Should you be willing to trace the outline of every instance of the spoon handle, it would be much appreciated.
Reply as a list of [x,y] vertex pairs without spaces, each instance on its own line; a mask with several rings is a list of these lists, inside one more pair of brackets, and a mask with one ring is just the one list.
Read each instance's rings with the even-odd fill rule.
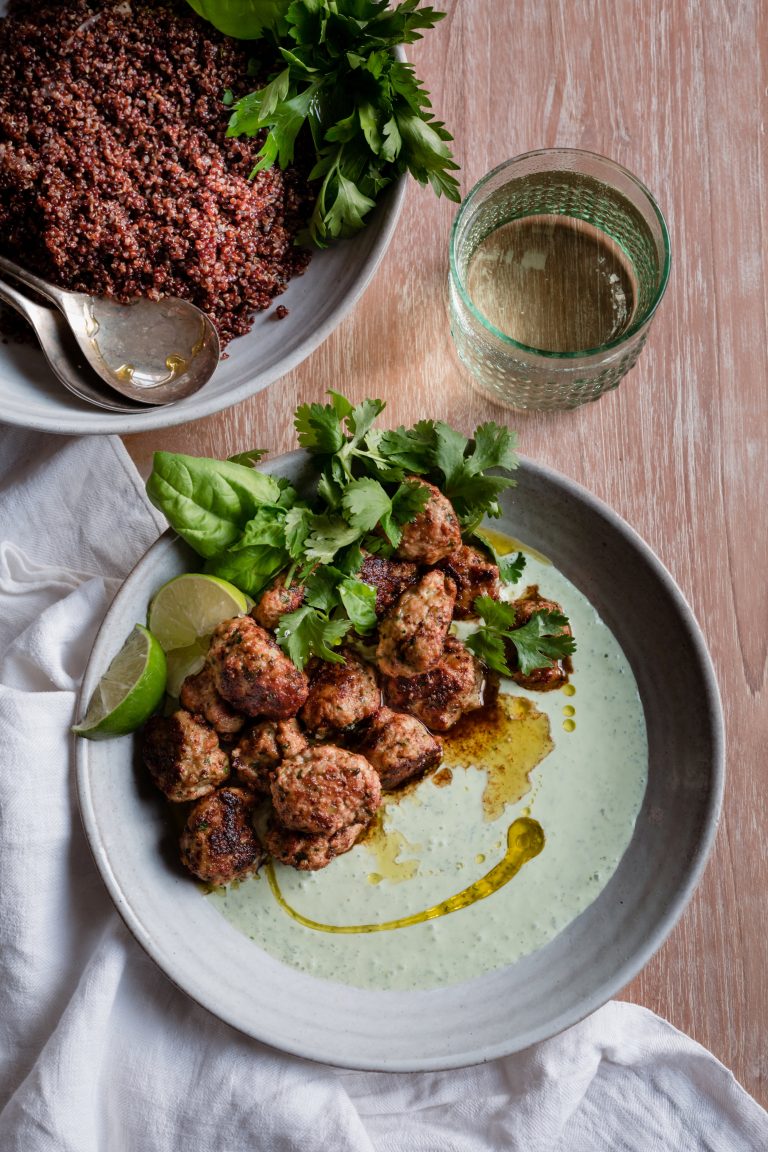
[[62,294],[56,287],[16,264],[4,256],[0,255],[0,271],[7,273],[24,284],[32,288],[41,295],[49,299],[61,307]]
[[34,302],[0,279],[0,301],[13,308],[31,324],[38,337],[43,355],[55,377],[65,389],[86,403],[108,411],[124,413],[135,413],[142,410],[141,406],[120,403],[103,396],[97,388],[89,385],[87,381],[88,366],[78,369],[74,363],[70,363],[70,355],[64,343],[68,330],[61,315],[56,311]]

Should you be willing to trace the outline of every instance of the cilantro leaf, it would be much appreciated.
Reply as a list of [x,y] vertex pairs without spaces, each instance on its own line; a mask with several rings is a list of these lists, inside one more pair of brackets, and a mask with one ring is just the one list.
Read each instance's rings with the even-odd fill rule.
[[322,405],[318,403],[300,405],[296,410],[294,422],[300,446],[313,453],[330,454],[337,453],[346,440],[336,409],[333,405]]
[[514,551],[506,554],[500,554],[489,539],[481,532],[474,532],[474,539],[480,547],[490,553],[499,570],[500,579],[505,583],[513,584],[519,582],[526,565],[525,555],[519,550],[515,555]]
[[402,427],[382,433],[379,443],[379,449],[391,463],[401,467],[411,473],[424,475],[435,467],[436,434],[434,421],[424,420],[409,429]]
[[392,501],[381,483],[369,477],[365,477],[348,483],[342,497],[342,505],[348,521],[351,526],[357,529],[360,535],[373,530],[384,516],[390,514],[392,509]]
[[510,553],[506,555],[498,557],[498,563],[500,578],[505,583],[513,584],[519,581],[525,568],[526,562],[525,556],[521,551],[516,554]]
[[227,458],[229,462],[235,463],[247,466],[253,466],[269,453],[267,449],[254,449],[235,454]]
[[511,671],[507,664],[504,640],[501,635],[489,629],[485,629],[471,634],[464,641],[465,645],[472,650],[479,660],[492,670],[503,676],[511,676]]
[[542,611],[534,613],[525,625],[517,629],[508,637],[516,648],[520,672],[526,675],[538,668],[545,667],[574,652],[576,646],[572,636],[562,631],[568,624],[568,618],[560,613]]
[[302,558],[305,541],[309,532],[313,515],[311,509],[304,505],[295,505],[287,511],[284,519],[285,539],[285,545],[292,560],[298,560]]
[[424,485],[406,481],[400,484],[393,496],[391,502],[391,510],[383,515],[381,521],[381,526],[393,548],[399,545],[402,535],[402,526],[415,518],[423,508],[429,498],[430,492]]
[[576,647],[573,637],[563,630],[569,626],[568,618],[563,613],[540,611],[534,613],[526,624],[515,628],[516,613],[513,606],[484,595],[475,599],[474,606],[483,621],[483,627],[469,636],[465,642],[487,666],[501,675],[508,676],[512,674],[507,659],[507,645],[513,645],[516,652],[518,669],[525,676],[537,669],[549,667],[558,660],[573,653]]
[[305,603],[298,609],[281,617],[276,633],[276,641],[299,669],[303,669],[310,658],[314,656],[329,662],[344,663],[343,657],[335,650],[353,625],[349,619],[330,619],[327,614]]
[[304,556],[307,560],[322,563],[330,563],[340,549],[357,541],[360,535],[359,530],[349,525],[341,516],[313,515],[309,532],[305,540]]
[[500,426],[492,421],[477,427],[474,434],[474,446],[467,464],[473,474],[477,474],[489,468],[498,467],[511,471],[517,468],[518,462],[516,451],[516,434],[506,426]]

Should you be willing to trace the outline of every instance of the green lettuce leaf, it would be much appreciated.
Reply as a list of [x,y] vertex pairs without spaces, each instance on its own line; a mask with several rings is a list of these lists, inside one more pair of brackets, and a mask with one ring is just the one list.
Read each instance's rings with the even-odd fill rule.
[[291,0],[187,0],[195,12],[224,34],[239,39],[259,39],[263,30],[272,27],[287,11]]
[[280,487],[274,478],[241,464],[166,452],[156,452],[146,489],[150,500],[165,515],[173,529],[203,557],[212,557],[237,541],[246,525],[263,505],[277,503],[281,495]]

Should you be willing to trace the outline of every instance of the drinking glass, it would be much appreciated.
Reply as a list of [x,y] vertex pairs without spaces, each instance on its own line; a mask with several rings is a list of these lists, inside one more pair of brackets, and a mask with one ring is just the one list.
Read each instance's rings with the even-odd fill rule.
[[451,330],[459,357],[475,382],[508,408],[545,410],[574,408],[611,390],[635,364],[667,285],[670,263],[668,230],[661,211],[647,188],[629,171],[609,159],[584,150],[557,148],[530,152],[501,164],[477,183],[459,207],[450,238],[449,299]]

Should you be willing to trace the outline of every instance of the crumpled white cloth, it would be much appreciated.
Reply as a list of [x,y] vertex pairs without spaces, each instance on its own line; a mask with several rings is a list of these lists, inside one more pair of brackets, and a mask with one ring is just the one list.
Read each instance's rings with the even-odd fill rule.
[[142,952],[119,920],[91,860],[77,813],[69,734],[77,688],[96,630],[121,579],[163,528],[121,443],[115,438],[64,439],[0,428],[0,1152],[383,1152],[693,1152],[757,1152],[768,1148],[768,1116],[709,1052],[642,1007],[612,1002],[570,1031],[521,1054],[467,1070],[418,1074],[349,1073],[287,1056],[235,1033],[178,991]]

